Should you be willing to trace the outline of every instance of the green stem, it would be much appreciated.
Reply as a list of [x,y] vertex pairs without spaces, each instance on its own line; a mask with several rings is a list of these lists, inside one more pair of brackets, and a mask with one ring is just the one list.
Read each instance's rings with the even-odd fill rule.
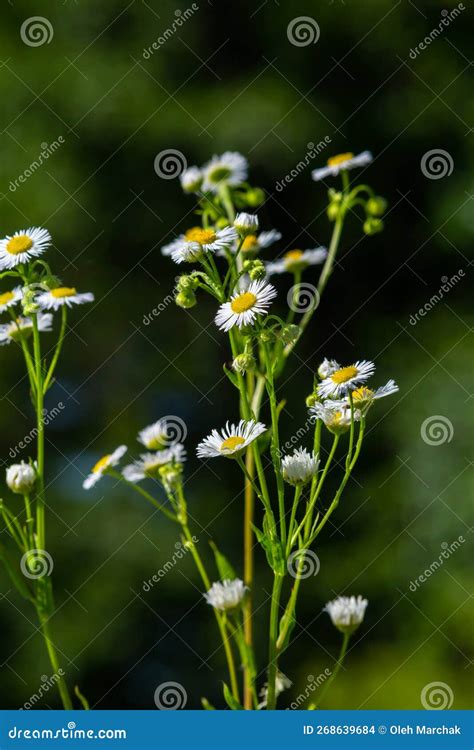
[[34,352],[36,379],[36,401],[35,405],[36,409],[37,425],[37,493],[36,512],[37,516],[36,531],[38,542],[38,548],[45,549],[46,538],[45,531],[44,476],[44,417],[43,413],[44,403],[43,373],[41,357],[41,353],[40,336],[38,326],[37,316],[33,314],[32,318],[33,326]]
[[270,619],[269,644],[268,688],[267,699],[267,710],[272,710],[276,708],[276,680],[278,668],[278,652],[277,647],[280,601],[283,582],[283,577],[275,574],[273,586],[271,606]]
[[42,612],[38,611],[38,615],[42,633],[46,646],[51,664],[55,675],[58,678],[56,682],[61,699],[65,710],[72,710],[73,706],[66,683],[63,677],[63,671],[60,667],[56,649],[51,638],[48,619]]
[[343,640],[337,662],[333,672],[331,676],[327,681],[321,693],[316,702],[311,704],[308,708],[308,710],[315,710],[320,704],[340,670],[342,666],[347,650],[350,638],[350,633],[346,632],[343,636]]
[[43,394],[47,391],[56,367],[62,347],[65,335],[67,323],[67,306],[63,305],[61,309],[61,326],[58,341],[47,373],[43,385]]

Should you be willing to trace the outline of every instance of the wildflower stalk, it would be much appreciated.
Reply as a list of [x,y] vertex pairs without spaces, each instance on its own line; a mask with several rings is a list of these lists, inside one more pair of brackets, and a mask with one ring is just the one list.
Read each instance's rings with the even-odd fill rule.
[[273,584],[271,602],[269,640],[269,655],[268,678],[267,710],[272,710],[276,708],[276,680],[278,668],[278,651],[277,647],[280,601],[283,582],[283,576],[275,574]]
[[346,655],[349,642],[352,633],[346,632],[343,635],[342,643],[336,665],[332,674],[327,681],[316,702],[314,702],[308,706],[308,710],[316,710],[323,700],[331,685],[333,683],[341,668]]

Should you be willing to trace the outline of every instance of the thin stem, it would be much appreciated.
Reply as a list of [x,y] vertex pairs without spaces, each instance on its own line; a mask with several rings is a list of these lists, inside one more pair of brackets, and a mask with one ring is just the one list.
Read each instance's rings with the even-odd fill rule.
[[315,710],[320,704],[340,670],[347,652],[347,649],[349,642],[351,634],[347,632],[343,634],[343,639],[337,662],[333,672],[331,676],[327,681],[321,693],[316,702],[311,704],[308,708],[308,710]]
[[61,326],[59,335],[55,350],[48,371],[44,380],[43,389],[44,394],[47,390],[55,370],[62,347],[65,335],[67,323],[67,306],[63,305],[61,309]]
[[280,524],[280,532],[282,544],[286,545],[286,526],[284,488],[284,483],[280,467],[279,436],[279,422],[273,373],[271,359],[267,347],[263,344],[264,360],[265,358],[267,381],[267,391],[269,396],[271,413],[272,429],[272,457],[277,486]]
[[275,574],[273,586],[271,606],[270,619],[269,644],[268,688],[267,699],[267,710],[272,710],[276,708],[276,680],[278,668],[278,654],[277,647],[278,633],[279,611],[281,592],[283,581],[283,577]]
[[72,710],[73,706],[65,680],[63,678],[63,670],[60,669],[59,662],[56,649],[51,638],[48,619],[42,612],[38,611],[38,615],[42,633],[47,649],[49,657],[54,673],[57,678],[56,682],[63,706],[65,710]]
[[110,468],[107,473],[117,479],[125,483],[143,497],[170,520],[179,523],[179,522],[175,514],[170,511],[161,503],[156,500],[152,495],[137,484],[130,482],[120,473]]
[[44,491],[44,417],[43,413],[44,401],[43,374],[41,354],[40,336],[38,326],[37,315],[32,315],[33,327],[34,353],[36,378],[36,401],[35,405],[36,409],[37,425],[37,493],[36,512],[37,516],[36,531],[38,542],[38,547],[44,550],[46,541],[45,534],[45,514]]

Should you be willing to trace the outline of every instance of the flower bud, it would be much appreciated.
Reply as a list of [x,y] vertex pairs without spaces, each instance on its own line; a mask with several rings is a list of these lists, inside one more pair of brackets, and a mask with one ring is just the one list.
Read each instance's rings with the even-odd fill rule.
[[247,261],[251,264],[247,271],[251,280],[258,280],[266,277],[266,273],[265,266],[262,261],[258,260],[254,260],[252,261]]
[[328,219],[331,221],[335,221],[338,217],[341,209],[340,205],[337,203],[330,203],[328,206],[326,211]]
[[159,472],[160,478],[166,491],[171,492],[175,490],[180,484],[182,480],[182,464],[168,464],[160,467]]
[[386,210],[387,206],[387,201],[383,197],[379,196],[374,197],[369,199],[366,204],[366,210],[368,214],[375,217],[381,217]]
[[299,326],[294,324],[289,324],[291,325],[286,325],[282,327],[281,332],[281,338],[285,344],[289,344],[293,343],[297,341],[300,335],[301,331]]
[[188,309],[193,307],[197,304],[197,300],[195,294],[191,289],[186,291],[182,291],[177,294],[175,298],[175,303],[180,307],[184,309]]
[[363,229],[364,233],[368,235],[372,235],[383,231],[384,225],[383,220],[376,218],[367,218],[363,225]]
[[265,195],[264,191],[260,188],[250,188],[245,194],[245,198],[248,205],[249,206],[254,208],[257,207],[263,203],[265,199]]
[[203,177],[201,170],[197,166],[192,166],[181,173],[180,177],[180,181],[183,191],[187,193],[197,192],[200,188],[202,183]]
[[320,401],[319,397],[317,393],[313,392],[306,399],[306,406],[309,408],[313,407]]
[[225,217],[221,217],[216,220],[215,225],[217,229],[222,229],[228,226],[229,226],[229,220]]
[[234,226],[241,235],[246,236],[250,234],[254,234],[258,229],[259,225],[259,221],[257,215],[241,212],[237,214],[234,222]]
[[182,292],[186,293],[189,291],[194,291],[198,287],[199,283],[199,279],[190,275],[185,274],[179,277],[177,281],[176,288],[177,292]]
[[8,486],[14,493],[21,494],[28,494],[32,489],[36,480],[36,470],[33,466],[22,461],[21,463],[9,466],[6,471],[6,482]]
[[232,363],[232,369],[236,372],[243,374],[248,370],[252,370],[255,364],[255,360],[251,353],[242,353],[235,357]]

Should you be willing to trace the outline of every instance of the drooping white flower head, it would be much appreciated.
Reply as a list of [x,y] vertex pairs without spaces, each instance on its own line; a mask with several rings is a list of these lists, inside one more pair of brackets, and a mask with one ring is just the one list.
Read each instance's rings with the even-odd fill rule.
[[90,474],[86,478],[83,483],[83,488],[87,490],[93,487],[109,469],[117,465],[127,450],[127,446],[121,445],[110,454],[108,454],[99,459],[92,469]]
[[139,459],[128,465],[123,468],[122,473],[126,480],[133,483],[137,483],[147,478],[153,478],[157,476],[160,468],[168,464],[182,464],[186,459],[186,452],[185,448],[182,444],[178,443],[171,447],[160,450],[155,453],[149,453],[141,454]]
[[334,626],[344,633],[351,633],[362,623],[368,603],[368,600],[359,595],[358,597],[353,596],[349,597],[341,596],[327,603],[324,609],[329,614]]
[[223,611],[234,609],[240,605],[245,595],[247,588],[242,580],[238,579],[232,580],[225,580],[213,583],[211,587],[204,596],[208,604],[216,609]]
[[349,392],[357,388],[372,376],[375,370],[375,366],[373,362],[365,360],[355,362],[353,365],[342,367],[330,373],[328,377],[324,378],[318,386],[318,393],[323,398],[344,396]]
[[6,482],[8,486],[14,493],[21,494],[29,494],[34,486],[36,479],[36,472],[35,467],[22,461],[18,464],[14,464],[8,467],[6,471]]
[[253,234],[258,230],[259,224],[258,216],[254,214],[244,213],[246,212],[241,212],[236,215],[234,222],[234,226],[240,234],[245,236]]
[[[352,421],[351,409],[349,405],[339,401],[327,400],[327,401],[316,403],[309,411],[311,415],[317,419],[322,420],[328,430],[334,434],[342,434],[348,430]],[[362,412],[358,409],[354,409],[353,417],[355,421],[360,421]]]
[[162,254],[166,256],[170,256],[175,263],[179,264],[185,262],[197,262],[204,254],[229,249],[233,245],[238,238],[237,230],[233,227],[227,226],[220,230],[210,229],[204,229],[200,227],[194,227],[189,230],[178,238],[162,248]]
[[324,179],[325,177],[338,175],[342,171],[365,166],[373,160],[373,157],[370,151],[365,151],[355,156],[352,152],[343,153],[328,159],[326,167],[316,169],[312,171],[312,179],[316,181]]
[[13,289],[6,292],[0,294],[0,314],[16,304],[22,299],[23,294],[22,287],[18,286]]
[[229,301],[221,305],[215,318],[215,323],[221,330],[228,331],[235,325],[239,327],[253,325],[258,316],[267,314],[272,301],[277,295],[276,289],[264,280],[257,280],[250,283],[247,288],[234,294]]
[[45,229],[37,227],[32,227],[25,230],[21,230],[0,240],[0,270],[6,269],[10,269],[20,264],[28,262],[31,258],[40,256],[50,245],[52,240],[49,232]]
[[190,193],[191,192],[196,192],[200,189],[202,182],[203,178],[203,174],[201,170],[196,166],[192,166],[182,171],[180,178],[180,182],[184,192]]
[[266,265],[267,276],[288,272],[293,273],[302,271],[309,266],[322,264],[327,256],[327,249],[322,246],[317,248],[304,250],[294,249],[286,252],[282,258],[275,261],[268,262]]
[[35,297],[35,301],[41,309],[52,309],[56,310],[65,305],[68,307],[93,302],[95,296],[91,293],[77,293],[76,288],[61,287],[57,287],[41,293]]
[[197,457],[202,458],[217,457],[222,456],[234,458],[239,456],[243,451],[267,429],[265,425],[259,422],[252,420],[241,420],[237,425],[227,422],[225,427],[220,432],[216,429],[197,446]]
[[341,365],[335,360],[328,360],[326,357],[321,364],[318,369],[318,376],[322,379],[326,378],[330,375],[337,370],[341,368]]
[[245,157],[237,152],[226,151],[225,153],[219,156],[215,155],[212,159],[203,166],[202,170],[204,175],[202,189],[205,192],[217,193],[223,185],[235,186],[239,185],[247,179],[248,173],[248,163]]
[[[33,322],[31,318],[21,316],[8,323],[0,325],[0,345],[10,344],[13,341],[19,341],[21,337],[28,337],[33,332]],[[37,316],[38,331],[43,332],[50,332],[52,328],[53,317],[51,313],[39,313]]]
[[294,486],[303,486],[315,476],[318,470],[319,464],[318,456],[313,453],[309,453],[305,448],[299,448],[294,450],[292,455],[288,455],[283,458],[281,464],[283,478],[288,483]]

